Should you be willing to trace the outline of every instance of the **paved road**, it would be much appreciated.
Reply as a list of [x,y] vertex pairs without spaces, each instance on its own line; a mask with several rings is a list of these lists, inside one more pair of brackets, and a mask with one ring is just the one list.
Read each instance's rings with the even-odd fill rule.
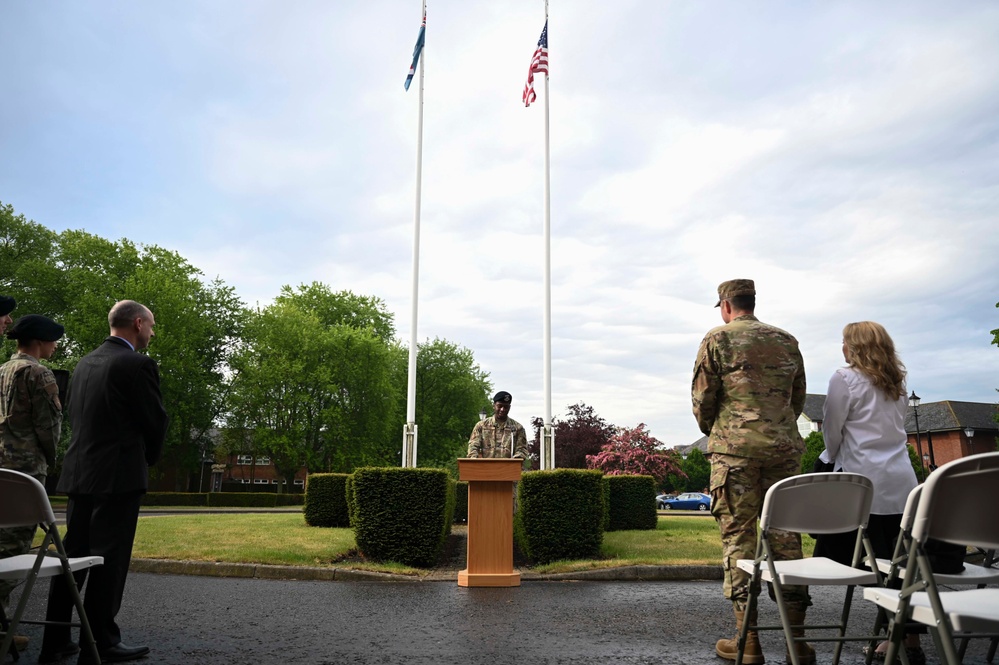
[[[144,663],[198,665],[278,663],[325,665],[355,664],[404,665],[557,665],[623,664],[722,665],[713,654],[714,640],[732,630],[731,606],[721,598],[719,582],[528,582],[514,589],[463,589],[450,582],[308,582],[192,577],[132,573],[120,619],[127,644],[150,644],[154,655]],[[816,605],[826,609],[811,612],[809,617],[831,622],[833,606],[841,600],[841,592],[815,588]],[[783,663],[783,644],[774,632],[762,636],[769,663]],[[858,631],[867,629],[874,616],[867,603],[857,600],[852,623]],[[34,664],[40,642],[40,627],[26,626],[33,643],[20,662]],[[843,664],[858,665],[863,662],[858,645],[847,645]],[[984,663],[985,644],[978,641],[965,663]],[[819,644],[820,663],[831,662],[832,646]],[[768,600],[763,615],[777,621],[774,606]],[[33,601],[34,612],[41,611],[42,603]],[[930,648],[930,663],[937,663]]]

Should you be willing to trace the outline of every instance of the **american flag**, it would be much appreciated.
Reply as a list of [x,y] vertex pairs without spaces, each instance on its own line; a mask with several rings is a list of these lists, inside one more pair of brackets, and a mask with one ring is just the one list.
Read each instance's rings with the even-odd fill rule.
[[424,46],[426,27],[426,15],[424,15],[422,23],[414,49],[413,60],[405,82],[405,90],[408,90],[415,74],[417,65]]
[[522,97],[525,107],[529,107],[532,102],[536,101],[536,94],[534,88],[534,73],[544,73],[547,78],[548,72],[548,49],[547,20],[539,39],[536,51],[534,53],[530,64],[528,77],[525,86]]

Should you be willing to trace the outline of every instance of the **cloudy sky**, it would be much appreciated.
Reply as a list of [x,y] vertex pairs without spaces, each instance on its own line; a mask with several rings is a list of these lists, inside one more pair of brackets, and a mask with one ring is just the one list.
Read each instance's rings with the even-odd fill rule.
[[[999,354],[988,333],[999,325],[999,3],[891,2],[554,0],[550,9],[553,412],[582,400],[615,425],[645,424],[668,445],[688,443],[700,436],[688,406],[692,361],[703,332],[721,322],[714,306],[717,283],[738,276],[757,280],[759,318],[793,332],[801,342],[811,392],[822,393],[840,358],[841,327],[849,321],[876,319],[891,332],[909,369],[909,384],[924,400],[997,401]],[[402,89],[421,17],[419,0],[51,2],[0,4],[0,200],[41,224],[168,247],[234,287],[245,302],[267,304],[284,284],[317,281],[386,300],[402,339],[409,340],[418,88]],[[443,337],[471,349],[496,386],[514,393],[514,418],[542,416],[544,91],[529,109],[520,102],[528,65],[546,16],[542,0],[434,0],[428,9],[418,338]]]

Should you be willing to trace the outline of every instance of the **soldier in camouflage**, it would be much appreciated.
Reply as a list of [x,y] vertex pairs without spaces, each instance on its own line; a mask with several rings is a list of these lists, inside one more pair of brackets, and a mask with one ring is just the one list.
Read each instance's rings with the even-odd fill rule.
[[476,424],[470,437],[467,453],[467,458],[513,458],[528,459],[528,445],[524,427],[508,416],[513,398],[507,391],[500,391],[493,397],[494,415]]
[[[20,318],[6,333],[6,337],[17,340],[17,350],[8,362],[0,366],[0,468],[15,470],[29,474],[44,485],[49,466],[55,463],[56,447],[60,437],[62,412],[55,376],[52,371],[40,364],[39,360],[51,357],[64,331],[62,326],[43,316],[29,315]],[[34,535],[35,527],[0,529],[0,559],[29,552]],[[0,581],[0,602],[7,608],[10,593],[15,585],[7,581]],[[24,648],[27,638],[16,635],[15,644],[19,650]]]
[[10,314],[16,307],[16,301],[14,298],[7,296],[0,296],[0,335],[4,334],[7,328],[13,321]]
[[[757,524],[766,490],[777,481],[798,474],[804,445],[795,423],[804,406],[806,386],[803,362],[796,339],[787,332],[759,321],[754,315],[756,290],[753,280],[739,279],[722,283],[718,289],[718,304],[725,325],[710,330],[700,344],[693,373],[692,392],[693,412],[703,433],[709,436],[708,451],[711,462],[711,509],[720,529],[723,546],[724,595],[733,602],[738,628],[745,618],[755,624],[756,617],[744,617],[751,576],[737,568],[737,559],[753,559],[756,551]],[[805,610],[811,604],[806,586],[784,586],[784,597],[794,625],[804,624]],[[802,558],[800,535],[785,532],[774,535],[776,559]],[[743,662],[751,665],[765,662],[756,631],[749,632]],[[721,639],[715,648],[721,658],[736,660],[737,640]],[[814,650],[803,641],[796,646],[801,664],[815,663]]]

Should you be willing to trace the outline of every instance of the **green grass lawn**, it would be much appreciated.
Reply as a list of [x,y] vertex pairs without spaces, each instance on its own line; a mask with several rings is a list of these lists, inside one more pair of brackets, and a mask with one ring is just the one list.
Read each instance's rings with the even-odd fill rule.
[[[427,572],[397,564],[383,564],[360,561],[356,555],[353,531],[349,529],[316,528],[307,526],[301,512],[260,514],[202,514],[150,516],[140,516],[133,554],[137,558],[349,568],[416,575]],[[720,539],[715,520],[706,517],[660,516],[656,530],[605,532],[600,559],[558,562],[533,568],[536,573],[553,573],[632,565],[680,565],[719,564],[721,555]],[[803,543],[806,556],[811,554],[814,542],[806,536]]]

